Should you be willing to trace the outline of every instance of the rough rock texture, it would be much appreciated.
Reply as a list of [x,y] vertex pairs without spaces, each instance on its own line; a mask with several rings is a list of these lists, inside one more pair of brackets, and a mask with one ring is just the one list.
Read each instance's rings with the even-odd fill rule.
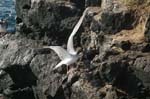
[[[70,0],[71,2],[64,0],[25,0],[16,0],[17,21],[16,26],[16,34],[6,34],[0,38],[0,98],[13,99],[149,99],[150,97],[150,52],[150,44],[144,41],[137,43],[130,40],[125,40],[124,38],[127,34],[119,34],[126,29],[126,32],[133,31],[137,25],[141,25],[142,23],[147,24],[145,20],[141,22],[139,19],[144,16],[137,15],[135,9],[128,9],[127,7],[116,0],[111,3],[112,8],[106,9],[100,7],[96,7],[98,2],[101,4],[100,0],[80,0]],[[76,66],[70,74],[66,74],[66,66],[64,65],[53,72],[53,68],[60,60],[56,53],[48,49],[42,47],[46,45],[59,45],[65,47],[68,38],[74,26],[83,12],[85,6],[90,6],[92,6],[78,32],[74,39],[75,45],[81,56],[77,63],[75,63]],[[116,35],[123,38],[119,39],[115,37]],[[130,37],[132,37],[132,32],[130,32]],[[145,34],[144,40],[147,36]]]
[[148,13],[146,20],[145,29],[144,33],[145,37],[145,41],[148,42],[150,42],[150,15]]
[[[136,18],[135,17],[134,11],[127,9],[127,7],[121,4],[116,2],[112,3],[109,3],[113,0],[108,1],[110,0],[104,0],[104,3],[102,3],[102,7],[104,6],[106,8],[102,8],[102,9],[101,13],[100,13],[94,18],[93,23],[91,26],[91,30],[95,32],[99,32],[101,31],[105,33],[116,33],[122,30],[123,29],[128,29],[133,28],[133,27],[135,23]],[[98,26],[98,30],[97,28]]]
[[[77,9],[77,8],[74,3],[68,3],[64,1],[61,0],[57,1],[49,1],[45,2],[41,0],[34,2],[30,4],[29,2],[23,0],[17,1],[16,0],[17,18],[20,19],[20,20],[18,24],[21,27],[16,30],[21,33],[21,34],[33,39],[42,39],[46,40],[48,39],[50,43],[51,41],[49,40],[53,39],[53,42],[55,39],[57,44],[66,41],[64,38],[64,36],[68,36],[79,17],[78,17],[81,13],[81,9]],[[44,38],[44,37],[48,37],[49,38]],[[61,40],[57,40],[58,38]],[[51,39],[49,39],[50,37]]]

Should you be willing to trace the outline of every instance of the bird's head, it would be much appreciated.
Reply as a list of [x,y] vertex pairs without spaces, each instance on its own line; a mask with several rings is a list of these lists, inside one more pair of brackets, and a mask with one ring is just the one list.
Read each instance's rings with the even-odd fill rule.
[[82,57],[83,53],[82,55],[82,48],[80,47],[79,46],[76,50],[76,54],[78,57]]

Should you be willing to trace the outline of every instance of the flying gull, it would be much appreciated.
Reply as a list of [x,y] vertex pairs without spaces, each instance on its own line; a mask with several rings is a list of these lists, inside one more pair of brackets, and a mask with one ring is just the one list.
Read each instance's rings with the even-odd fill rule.
[[55,51],[61,60],[53,69],[54,70],[63,65],[64,64],[68,66],[69,66],[74,63],[78,60],[79,56],[75,50],[73,44],[73,38],[76,33],[81,25],[86,14],[89,8],[86,8],[84,12],[83,13],[83,14],[78,22],[74,28],[70,36],[69,37],[67,45],[67,49],[66,51],[63,47],[59,46],[47,46],[43,48],[49,48]]

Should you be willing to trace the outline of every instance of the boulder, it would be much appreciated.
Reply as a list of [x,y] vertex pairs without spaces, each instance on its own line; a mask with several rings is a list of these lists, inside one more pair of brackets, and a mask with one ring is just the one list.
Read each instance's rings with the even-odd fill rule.
[[[43,0],[39,0],[35,2],[31,2],[30,4],[30,0],[25,1],[25,2],[22,0],[16,0],[17,18],[19,21],[17,21],[17,31],[23,35],[33,39],[38,39],[46,37],[55,39],[58,43],[60,43],[65,41],[68,39],[64,39],[64,36],[69,36],[72,30],[79,18],[79,15],[81,15],[81,7],[77,7],[75,3],[69,3],[65,1],[61,0],[56,1],[54,0],[49,1]],[[24,24],[20,26],[18,22],[22,22]],[[56,39],[60,38],[57,41]],[[59,40],[60,42],[58,42]]]
[[119,3],[115,2],[108,5],[109,7],[109,5],[112,6],[108,8],[110,9],[105,9],[103,8],[101,12],[101,13],[98,14],[96,18],[94,18],[92,23],[91,25],[91,29],[92,31],[101,33],[101,31],[105,33],[116,33],[122,30],[123,29],[128,29],[133,28],[134,24],[135,24],[136,18],[135,19],[134,14],[135,16],[134,11],[127,9],[127,7]]

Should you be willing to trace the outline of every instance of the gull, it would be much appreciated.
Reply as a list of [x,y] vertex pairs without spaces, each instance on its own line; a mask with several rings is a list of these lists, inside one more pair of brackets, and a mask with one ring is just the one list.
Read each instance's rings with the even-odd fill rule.
[[0,22],[0,33],[6,33],[7,32],[6,28],[7,30],[7,20],[1,19]]
[[[70,36],[69,37],[67,44],[67,49],[66,51],[63,47],[59,46],[47,46],[43,48],[49,48],[56,52],[56,53],[59,57],[61,60],[53,69],[54,70],[63,65],[64,64],[68,66],[72,65],[74,63],[78,60],[79,56],[75,50],[73,44],[73,38],[76,33],[81,25],[86,14],[89,8],[86,8],[78,22],[74,28]],[[67,69],[67,74],[68,72],[68,67]]]

